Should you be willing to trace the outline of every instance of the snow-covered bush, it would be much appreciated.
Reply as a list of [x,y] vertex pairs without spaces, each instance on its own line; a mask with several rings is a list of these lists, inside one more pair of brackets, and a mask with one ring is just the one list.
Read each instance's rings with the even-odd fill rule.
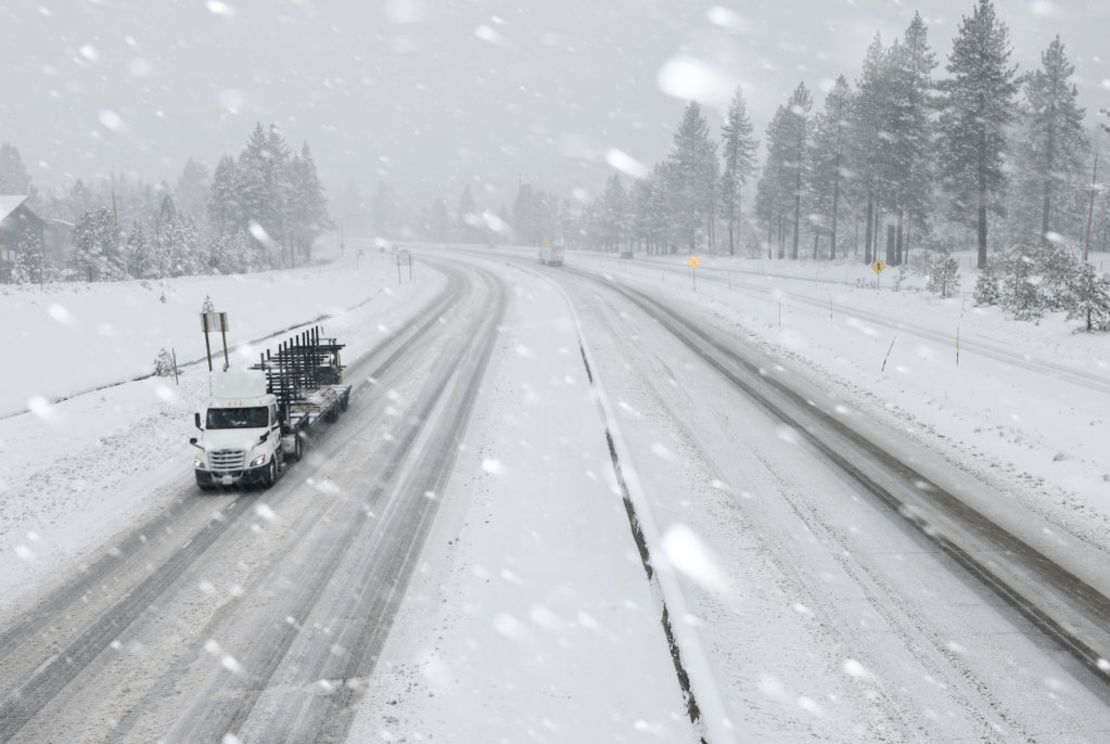
[[1017,320],[1025,320],[1036,321],[1043,317],[1045,309],[1037,282],[1037,266],[1038,252],[1036,247],[1020,243],[1012,248],[1001,257],[1002,276],[1000,305]]
[[215,305],[210,296],[206,294],[205,298],[202,304],[201,312],[206,313],[215,312],[216,310]]
[[1080,262],[1076,255],[1057,243],[1052,243],[1041,247],[1037,254],[1037,271],[1040,276],[1039,289],[1045,309],[1049,311],[1066,311],[1073,305],[1071,296],[1073,287],[1080,271]]
[[169,350],[162,348],[158,353],[154,361],[154,375],[161,377],[168,377],[175,375],[175,367],[173,355]]
[[1098,274],[1089,263],[1079,263],[1069,290],[1070,306],[1068,312],[1068,319],[1079,319],[1084,321],[1087,333],[1094,330],[1105,331],[1110,330],[1110,281]]
[[986,267],[979,272],[973,293],[973,298],[976,305],[982,307],[998,305],[1001,301],[1001,288],[999,275],[995,262],[989,262]]
[[955,258],[947,254],[943,254],[930,259],[929,268],[927,290],[943,298],[954,296],[959,291],[960,283],[960,278],[958,262]]

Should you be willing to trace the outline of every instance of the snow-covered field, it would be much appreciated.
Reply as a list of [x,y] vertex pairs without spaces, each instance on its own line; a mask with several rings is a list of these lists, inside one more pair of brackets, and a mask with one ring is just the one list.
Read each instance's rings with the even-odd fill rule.
[[[360,261],[352,248],[341,260],[306,268],[241,275],[100,283],[57,283],[44,288],[3,285],[0,289],[0,312],[7,320],[0,329],[0,340],[18,362],[6,364],[0,398],[0,416],[43,406],[48,401],[151,373],[159,349],[175,350],[179,365],[205,358],[205,343],[198,315],[207,296],[219,311],[227,312],[230,327],[229,344],[241,344],[317,318],[335,315],[398,285],[392,257],[368,247]],[[211,334],[212,353],[222,359],[220,334]]]
[[[9,601],[36,589],[60,567],[70,565],[149,511],[163,508],[192,484],[191,457],[187,439],[193,433],[192,414],[209,394],[206,364],[186,367],[177,386],[173,378],[154,377],[75,396],[55,405],[41,404],[28,412],[0,419],[0,593]],[[218,278],[185,278],[163,282],[167,302],[137,283],[57,288],[45,295],[13,293],[0,298],[15,307],[27,302],[28,324],[51,342],[35,340],[41,356],[23,365],[6,365],[15,373],[3,391],[13,405],[43,391],[66,394],[150,370],[147,347],[178,342],[179,361],[205,353],[197,315],[206,294],[228,311],[232,328],[228,344],[239,344],[330,314],[321,327],[348,344],[345,361],[352,361],[416,312],[443,287],[443,276],[422,266],[414,283],[406,275],[400,287],[391,257],[368,253],[356,265],[351,253],[343,260],[317,268]],[[272,345],[266,341],[234,351],[231,363],[253,363],[258,350]],[[17,348],[16,323],[0,331],[8,348]],[[58,322],[48,308],[65,305],[70,321]],[[111,325],[114,334],[106,342],[94,329]],[[135,311],[137,300],[150,306]]]

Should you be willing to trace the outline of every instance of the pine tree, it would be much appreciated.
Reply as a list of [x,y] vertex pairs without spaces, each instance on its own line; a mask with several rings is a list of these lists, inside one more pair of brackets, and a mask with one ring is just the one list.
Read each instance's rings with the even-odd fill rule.
[[214,172],[207,203],[208,222],[217,235],[229,235],[243,230],[246,226],[246,220],[241,203],[245,196],[242,192],[242,185],[238,165],[232,157],[225,155],[220,159]]
[[74,245],[69,264],[91,282],[98,279],[111,280],[121,278],[125,274],[119,260],[118,249],[118,232],[110,209],[102,207],[82,214],[74,228]]
[[672,224],[669,213],[670,200],[667,193],[667,185],[669,181],[666,173],[667,163],[660,163],[653,169],[646,227],[649,245],[649,253],[661,254],[673,252],[671,245],[671,234]]
[[1080,265],[1071,289],[1072,302],[1067,319],[1083,319],[1087,333],[1094,330],[1105,331],[1110,330],[1110,281],[1097,273],[1091,264],[1084,262]]
[[18,149],[9,143],[5,142],[0,145],[0,194],[11,195],[29,195],[31,191],[31,180],[25,167]]
[[810,155],[807,159],[810,167],[810,172],[808,176],[811,210],[820,221],[820,228],[828,232],[830,239],[830,259],[836,259],[839,221],[844,178],[848,157],[848,145],[854,101],[854,96],[845,78],[840,76],[826,98],[823,111],[815,120]]
[[788,163],[788,153],[790,146],[788,124],[789,113],[785,106],[779,106],[766,131],[766,137],[768,152],[758,184],[755,208],[757,217],[767,224],[768,257],[770,258],[775,242],[775,232],[777,227],[778,235],[778,257],[783,259],[785,247],[785,216],[790,210],[791,181]]
[[45,255],[39,232],[27,226],[23,231],[11,275],[11,282],[17,285],[32,284],[44,284],[46,268]]
[[626,191],[618,175],[614,174],[609,177],[599,205],[600,229],[601,246],[605,249],[619,250],[628,228],[628,200]]
[[319,179],[315,162],[307,142],[304,142],[299,154],[295,156],[290,165],[291,182],[290,187],[288,220],[294,248],[300,251],[306,261],[312,261],[312,246],[321,233],[332,226],[327,209],[327,201]]
[[1064,190],[1074,185],[1084,170],[1084,158],[1088,145],[1083,126],[1085,110],[1078,106],[1078,90],[1072,79],[1076,70],[1067,57],[1063,43],[1057,35],[1042,56],[1042,67],[1025,76],[1024,92],[1028,105],[1025,119],[1030,140],[1025,151],[1031,172],[1041,184],[1041,215],[1040,236],[1047,241],[1050,232],[1062,232],[1053,223],[1055,198]]
[[1000,281],[995,262],[989,262],[987,266],[980,270],[976,282],[973,294],[973,300],[977,306],[986,307],[997,305],[1001,303],[1001,290]]
[[666,192],[669,199],[670,212],[682,241],[686,243],[690,252],[694,253],[703,235],[707,241],[712,239],[710,224],[715,212],[717,167],[716,146],[709,138],[709,128],[698,103],[692,102],[687,105],[681,122],[674,135],[666,173],[668,181]]
[[629,202],[630,215],[629,220],[629,238],[633,245],[647,247],[650,243],[650,214],[653,185],[651,179],[645,178],[636,180],[630,189]]
[[209,170],[201,163],[189,157],[175,184],[174,193],[175,200],[180,210],[197,221],[203,221],[207,214],[211,185]]
[[753,129],[741,89],[737,88],[732,99],[722,131],[722,150],[724,161],[724,168],[720,181],[720,193],[721,213],[728,227],[729,254],[734,255],[742,204],[742,190],[755,171],[755,154],[759,143],[752,136]]
[[929,276],[927,284],[927,290],[943,298],[947,298],[953,296],[959,291],[960,279],[958,261],[950,255],[946,253],[933,259],[930,263]]
[[172,353],[165,348],[161,348],[156,356],[154,360],[154,368],[153,375],[161,377],[167,377],[174,376],[177,372],[177,370]]
[[125,250],[125,260],[128,272],[133,278],[146,278],[151,275],[152,265],[152,257],[141,222],[135,220],[128,235]]
[[900,265],[903,260],[907,211],[909,215],[909,222],[923,229],[927,226],[933,187],[932,148],[934,137],[933,113],[936,107],[935,86],[931,76],[938,62],[928,44],[927,28],[919,13],[915,14],[900,43],[891,52],[891,67],[894,115],[890,133],[893,138],[891,153],[893,161],[888,169],[888,179],[894,186],[897,226],[895,261]]
[[889,132],[892,117],[891,104],[895,100],[891,70],[891,57],[884,48],[880,36],[876,34],[866,53],[860,78],[857,84],[858,93],[853,113],[851,151],[854,170],[858,175],[860,187],[866,198],[864,250],[863,261],[869,265],[878,255],[878,246],[881,239],[876,228],[878,214],[881,210],[880,195],[891,191],[885,179],[890,175],[889,163],[893,161],[893,139]]
[[940,123],[942,140],[941,169],[944,186],[951,196],[957,214],[975,208],[978,243],[978,267],[983,268],[987,265],[988,212],[1001,212],[1003,194],[1007,183],[1004,161],[1007,145],[1006,130],[1016,119],[1015,97],[1018,90],[1016,68],[1009,65],[1011,52],[1008,28],[997,18],[992,0],[979,0],[971,17],[963,17],[947,67],[951,77],[941,83],[944,107]]
[[791,189],[794,202],[792,259],[798,258],[802,198],[805,186],[803,179],[806,168],[807,145],[812,125],[810,114],[812,107],[812,96],[804,83],[799,83],[788,102],[786,109],[788,113],[787,122],[787,137],[788,149],[786,157],[786,164],[793,172],[793,183]]
[[[267,216],[271,208],[269,203],[270,193],[270,157],[267,145],[266,133],[261,124],[257,123],[237,161],[237,177],[234,182],[235,201],[241,220],[240,229],[244,229],[252,223],[258,224],[269,232]],[[216,187],[212,197],[216,196]]]
[[1000,305],[1018,320],[1036,321],[1043,317],[1045,311],[1044,298],[1038,286],[1036,279],[1038,271],[1038,252],[1033,246],[1019,244],[1003,255]]

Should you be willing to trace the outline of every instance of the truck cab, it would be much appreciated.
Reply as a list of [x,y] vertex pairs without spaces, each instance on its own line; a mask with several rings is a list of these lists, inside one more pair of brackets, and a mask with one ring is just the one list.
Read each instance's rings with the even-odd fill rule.
[[199,451],[195,456],[194,469],[197,483],[203,490],[220,486],[251,485],[271,486],[280,475],[283,463],[282,428],[276,396],[267,392],[266,377],[261,373],[249,371],[228,371],[215,377],[213,396],[208,402],[204,412],[195,414],[195,424],[202,436],[189,440]]

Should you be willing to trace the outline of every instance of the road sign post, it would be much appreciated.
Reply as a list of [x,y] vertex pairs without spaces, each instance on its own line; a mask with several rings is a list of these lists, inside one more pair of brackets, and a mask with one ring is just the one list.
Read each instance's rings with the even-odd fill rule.
[[695,256],[690,256],[688,260],[688,265],[690,269],[693,287],[693,291],[696,292],[696,270],[700,265],[700,260]]
[[875,272],[877,279],[877,290],[881,290],[881,274],[888,266],[881,260],[876,260],[871,265],[871,269]]
[[205,338],[207,360],[210,373],[213,369],[209,333],[217,331],[221,333],[225,360],[224,371],[229,368],[228,352],[226,334],[229,329],[226,312],[201,312],[202,328]]

